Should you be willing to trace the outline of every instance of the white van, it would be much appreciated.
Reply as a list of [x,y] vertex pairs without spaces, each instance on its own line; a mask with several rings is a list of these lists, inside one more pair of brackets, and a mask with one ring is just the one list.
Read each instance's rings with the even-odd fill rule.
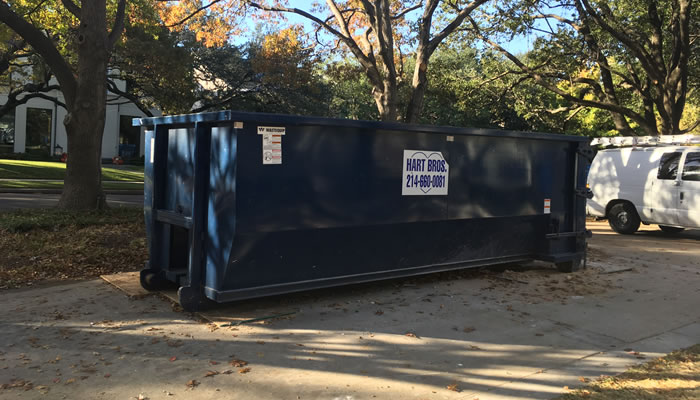
[[599,151],[591,164],[587,182],[595,197],[587,201],[587,213],[592,216],[607,218],[612,229],[619,233],[630,234],[636,232],[640,224],[658,224],[664,232],[679,232],[686,228],[700,228],[700,146],[655,146],[647,147],[618,148]]

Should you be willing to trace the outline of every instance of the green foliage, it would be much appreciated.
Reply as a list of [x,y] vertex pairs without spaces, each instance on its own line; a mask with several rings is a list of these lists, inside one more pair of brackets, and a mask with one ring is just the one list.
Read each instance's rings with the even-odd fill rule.
[[192,48],[198,46],[196,42],[185,35],[174,34],[164,28],[156,29],[152,27],[130,26],[126,29],[122,42],[116,47],[112,63],[116,69],[117,77],[126,81],[128,93],[147,108],[158,108],[167,114],[183,113],[188,111],[196,99],[196,80],[194,74],[195,59]]
[[371,94],[372,87],[362,71],[360,66],[352,58],[334,62],[327,62],[323,71],[323,79],[330,93],[330,98],[328,102],[328,106],[327,115],[331,117],[367,120],[379,120],[379,114]]

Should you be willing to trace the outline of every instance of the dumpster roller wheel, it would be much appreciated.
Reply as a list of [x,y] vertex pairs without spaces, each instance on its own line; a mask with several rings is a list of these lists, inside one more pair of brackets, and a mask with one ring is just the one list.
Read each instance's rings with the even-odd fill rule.
[[178,300],[180,305],[185,311],[190,312],[202,311],[212,306],[215,303],[206,297],[201,289],[189,286],[183,286],[178,289]]
[[168,282],[164,276],[162,271],[156,271],[152,269],[147,268],[140,271],[140,283],[143,288],[149,291],[155,291],[163,289],[167,286]]

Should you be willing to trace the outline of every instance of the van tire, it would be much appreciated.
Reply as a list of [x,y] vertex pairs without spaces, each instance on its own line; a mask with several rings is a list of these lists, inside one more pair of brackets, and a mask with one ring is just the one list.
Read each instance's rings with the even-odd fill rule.
[[622,234],[633,234],[638,230],[641,221],[634,207],[629,203],[617,203],[610,208],[607,216],[610,227],[616,232]]
[[682,232],[685,228],[680,227],[676,227],[661,225],[659,225],[660,230],[666,233],[673,234]]

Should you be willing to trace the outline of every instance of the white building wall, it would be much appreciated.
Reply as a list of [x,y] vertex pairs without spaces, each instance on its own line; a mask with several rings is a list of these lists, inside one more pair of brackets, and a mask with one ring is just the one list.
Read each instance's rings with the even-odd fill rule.
[[102,142],[102,158],[111,158],[118,155],[119,133],[119,113],[118,106],[114,105],[107,105],[105,120],[105,125]]
[[[15,107],[15,139],[13,151],[17,153],[24,153],[26,145],[27,108],[38,108],[51,110],[52,119],[51,124],[51,153],[53,154],[58,144],[64,152],[68,152],[66,128],[63,124],[67,111],[49,100],[35,98],[30,100],[25,104]],[[132,103],[127,103],[125,99],[118,98],[114,95],[109,95],[111,103],[107,105],[101,158],[111,158],[119,154],[120,115],[124,115],[132,117],[145,117],[144,113]],[[58,91],[49,92],[49,95],[63,101],[63,95]],[[139,153],[142,157],[144,146],[142,133]],[[0,103],[7,102],[7,94],[0,94]],[[150,111],[157,116],[163,115],[157,110]],[[122,89],[126,88],[124,83]]]
[[14,148],[14,152],[19,153],[25,152],[26,126],[26,106],[22,105],[15,108],[15,127]]

